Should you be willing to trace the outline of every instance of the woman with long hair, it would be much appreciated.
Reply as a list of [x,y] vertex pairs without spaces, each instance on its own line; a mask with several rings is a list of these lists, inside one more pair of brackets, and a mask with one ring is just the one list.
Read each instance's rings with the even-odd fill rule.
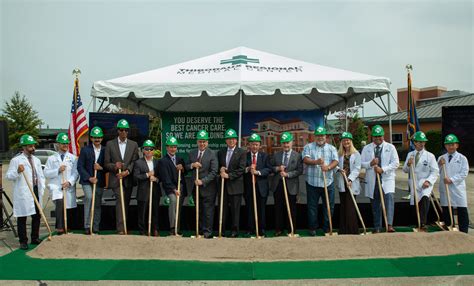
[[[339,187],[340,203],[340,215],[339,234],[359,234],[358,223],[358,219],[355,205],[350,196],[348,186],[352,189],[354,197],[360,193],[360,187],[359,176],[361,165],[361,155],[355,148],[352,141],[353,139],[352,134],[348,132],[342,132],[341,141],[338,152],[339,162],[337,176],[337,183]],[[343,174],[347,176],[349,186],[345,180]]]

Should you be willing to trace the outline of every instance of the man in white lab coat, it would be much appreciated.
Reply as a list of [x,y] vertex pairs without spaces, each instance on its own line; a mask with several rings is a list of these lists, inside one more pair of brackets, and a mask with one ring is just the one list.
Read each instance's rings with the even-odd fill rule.
[[67,133],[58,133],[56,140],[59,150],[58,154],[53,155],[48,158],[44,171],[45,175],[49,180],[48,186],[52,199],[55,204],[56,228],[58,235],[60,235],[67,231],[64,221],[64,207],[63,188],[65,189],[66,197],[66,209],[69,209],[77,207],[76,200],[76,191],[75,186],[78,179],[77,162],[77,157],[68,151],[69,139]]
[[427,230],[426,224],[428,211],[429,211],[430,198],[433,186],[437,179],[439,170],[437,165],[435,156],[424,148],[427,141],[426,135],[421,131],[419,131],[414,134],[414,140],[415,150],[408,153],[403,169],[404,172],[409,174],[409,178],[408,180],[411,197],[410,205],[414,205],[414,199],[413,180],[410,169],[414,165],[415,182],[414,184],[417,192],[417,202],[419,210],[420,220],[420,231],[426,232]]
[[382,227],[382,216],[380,192],[377,180],[376,174],[380,174],[381,183],[383,192],[388,224],[387,232],[395,232],[393,227],[394,207],[395,180],[396,170],[399,166],[399,158],[395,146],[389,143],[384,141],[384,129],[379,125],[375,125],[372,129],[372,143],[366,145],[362,151],[361,158],[361,166],[366,169],[366,174],[365,179],[366,183],[365,188],[365,195],[371,199],[374,222],[374,233],[379,233]]
[[15,157],[10,161],[9,168],[6,174],[8,180],[13,181],[13,214],[17,219],[20,248],[24,250],[28,250],[28,241],[26,227],[26,221],[28,216],[32,216],[31,237],[31,244],[38,244],[42,242],[39,238],[40,214],[38,209],[35,204],[34,199],[25,180],[22,173],[24,173],[26,178],[33,189],[35,195],[41,204],[45,186],[45,178],[41,167],[41,163],[39,159],[33,155],[35,151],[35,145],[37,143],[32,136],[25,134],[20,137],[20,144],[23,148],[23,152]]
[[[439,185],[440,199],[443,210],[444,221],[447,225],[451,225],[451,221],[449,213],[445,184],[448,185],[451,203],[452,208],[457,208],[459,230],[466,233],[468,232],[469,220],[466,191],[466,181],[469,171],[469,167],[467,158],[458,152],[459,142],[457,136],[453,134],[449,134],[445,138],[444,142],[447,153],[439,157],[438,162],[440,166],[440,181]],[[443,167],[444,163],[446,166],[446,174],[444,174]]]

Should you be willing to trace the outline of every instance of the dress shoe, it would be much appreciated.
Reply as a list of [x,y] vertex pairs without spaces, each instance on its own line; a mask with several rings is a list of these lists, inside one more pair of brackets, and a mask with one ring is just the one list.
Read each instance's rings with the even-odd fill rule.
[[85,229],[85,232],[84,230],[85,235],[91,235],[90,229]]
[[205,233],[203,237],[207,239],[209,239],[213,238],[213,237],[212,233]]
[[24,250],[28,250],[28,248],[29,248],[27,243],[20,243],[20,249]]
[[388,225],[388,227],[387,232],[392,233],[396,232],[396,230],[390,225]]
[[380,229],[375,229],[371,232],[374,234],[376,234],[380,233]]
[[263,231],[259,231],[259,236],[264,237],[266,236],[266,234],[265,230],[261,230]]
[[42,240],[38,238],[33,240],[32,240],[30,244],[37,245],[39,245],[42,241]]
[[56,229],[57,235],[61,235],[65,234],[65,233],[64,229]]
[[117,231],[117,234],[120,235],[125,235],[125,232],[123,231]]
[[308,234],[310,235],[308,236],[314,236],[312,237],[316,236],[316,230],[309,230]]
[[237,238],[238,236],[238,232],[236,231],[232,231],[231,236],[233,238]]
[[276,231],[275,232],[274,236],[277,237],[281,236],[282,235],[282,231],[278,231],[280,230]]
[[419,228],[419,232],[428,232],[428,228],[426,226],[422,226]]
[[153,232],[153,236],[155,237],[159,237],[160,235],[159,231],[158,230],[154,230]]

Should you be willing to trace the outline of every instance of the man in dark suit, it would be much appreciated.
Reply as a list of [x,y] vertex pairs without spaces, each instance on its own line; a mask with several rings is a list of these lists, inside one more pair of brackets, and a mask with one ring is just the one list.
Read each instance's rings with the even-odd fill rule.
[[118,138],[108,141],[106,145],[104,162],[105,170],[110,173],[108,185],[112,188],[116,196],[116,225],[118,234],[125,234],[124,223],[122,214],[122,210],[120,194],[120,187],[119,182],[122,178],[124,200],[125,218],[127,214],[132,192],[133,182],[133,176],[131,176],[133,171],[134,163],[139,157],[138,152],[138,144],[134,141],[127,138],[129,129],[129,124],[124,118],[118,121],[117,126]]
[[218,155],[220,174],[221,178],[224,178],[223,217],[223,229],[225,230],[226,221],[228,209],[227,206],[230,205],[230,210],[232,222],[231,237],[238,237],[240,218],[240,211],[243,191],[243,178],[242,176],[245,170],[245,151],[237,146],[237,133],[232,128],[225,131],[225,139],[227,146],[227,148],[219,150]]
[[196,190],[196,186],[199,186],[199,199],[200,203],[199,208],[199,231],[202,232],[205,238],[212,238],[212,230],[217,189],[215,178],[216,178],[218,170],[218,162],[216,154],[211,150],[207,148],[209,137],[207,131],[202,130],[197,133],[197,144],[198,148],[193,150],[189,154],[189,159],[191,163],[186,165],[186,169],[189,171],[193,171],[193,178],[196,178],[197,171],[199,174],[198,179],[195,180],[195,185],[194,190]]
[[[150,235],[159,236],[158,220],[159,206],[161,191],[158,181],[158,160],[153,158],[155,145],[151,140],[146,140],[142,146],[144,157],[137,160],[134,165],[133,176],[137,183],[138,220],[138,228],[141,235],[148,233],[148,218],[147,213],[151,210],[151,222]],[[150,182],[153,182],[152,209],[149,209],[150,195]]]
[[[185,179],[186,171],[184,167],[185,163],[184,159],[176,156],[178,142],[175,137],[169,137],[166,141],[166,146],[167,154],[160,159],[158,163],[159,174],[163,189],[170,200],[169,209],[168,211],[170,227],[170,235],[177,235],[179,231],[175,229],[176,209],[176,204],[177,196],[179,196],[179,207],[181,208],[183,201],[187,194]],[[181,175],[180,190],[178,193],[178,172],[182,172]],[[178,228],[179,230],[179,220],[178,222]]]
[[[93,184],[96,184],[94,208],[94,213],[93,226],[92,231],[98,234],[101,217],[101,204],[105,183],[105,178],[103,170],[105,148],[101,144],[103,137],[103,132],[101,128],[96,126],[91,129],[90,136],[92,143],[82,149],[79,157],[77,167],[80,177],[80,181],[84,194],[84,224],[85,234],[89,235],[91,234],[90,227],[90,220],[92,204],[92,200]],[[94,176],[95,171],[97,171],[97,176]]]
[[268,176],[272,173],[272,169],[269,156],[265,153],[259,151],[261,144],[261,139],[259,135],[253,132],[248,140],[250,152],[247,153],[246,160],[246,165],[244,178],[245,188],[245,199],[248,218],[247,225],[249,234],[254,234],[256,229],[255,224],[255,219],[253,191],[253,184],[252,177],[255,176],[255,183],[256,199],[258,223],[258,231],[260,236],[265,236],[265,219],[266,221],[265,212],[266,204],[269,191]]
[[275,202],[275,236],[280,236],[285,225],[287,228],[289,234],[291,231],[287,214],[286,202],[284,194],[282,178],[285,177],[292,222],[294,227],[296,227],[296,207],[297,195],[299,191],[299,177],[303,172],[303,164],[300,153],[292,150],[293,140],[292,134],[288,132],[284,132],[281,136],[280,142],[283,150],[273,154],[271,161],[274,174],[272,181],[271,186]]

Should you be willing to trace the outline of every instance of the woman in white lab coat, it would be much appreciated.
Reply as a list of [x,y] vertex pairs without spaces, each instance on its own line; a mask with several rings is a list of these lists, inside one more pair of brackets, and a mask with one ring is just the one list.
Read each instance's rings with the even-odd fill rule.
[[15,157],[11,160],[6,175],[7,180],[13,181],[13,215],[17,218],[17,222],[20,248],[24,250],[28,249],[28,240],[26,230],[26,220],[28,216],[32,216],[31,239],[31,244],[38,244],[42,241],[39,238],[40,214],[35,205],[34,199],[23,175],[24,174],[41,205],[45,186],[45,178],[42,171],[40,160],[33,155],[37,143],[32,136],[25,134],[20,139],[20,144],[23,148],[23,152]]
[[75,184],[78,179],[77,162],[77,157],[68,152],[69,139],[67,133],[59,133],[55,141],[58,143],[59,153],[51,156],[48,159],[44,171],[45,175],[49,180],[48,187],[50,191],[50,195],[56,207],[55,209],[56,219],[56,229],[58,234],[62,234],[67,230],[65,230],[63,210],[63,188],[66,188],[66,208],[69,209],[77,207],[76,200],[76,195]]
[[421,227],[419,231],[427,231],[426,225],[430,202],[430,198],[433,187],[438,177],[439,170],[437,165],[435,156],[424,148],[425,145],[428,140],[422,131],[418,131],[414,135],[415,150],[408,153],[403,169],[404,172],[409,174],[409,178],[408,181],[411,195],[410,204],[414,206],[414,197],[413,180],[410,169],[413,164],[414,166],[414,172],[416,180],[415,185],[417,197],[417,202],[419,211]]
[[339,188],[340,206],[340,211],[339,234],[359,234],[357,215],[356,208],[350,194],[343,175],[344,172],[348,178],[349,186],[352,190],[354,197],[360,193],[360,187],[359,176],[361,164],[361,157],[359,152],[354,147],[352,142],[353,138],[351,133],[347,132],[343,132],[341,136],[341,141],[338,152],[339,158],[339,164],[337,168],[336,181]]
[[[440,181],[439,185],[440,199],[443,210],[443,218],[446,225],[451,225],[445,184],[448,185],[451,203],[452,208],[457,208],[459,230],[468,233],[469,219],[467,204],[466,187],[466,181],[469,171],[469,167],[467,158],[458,152],[459,142],[458,138],[453,133],[446,136],[444,143],[447,153],[439,157],[438,162],[440,165]],[[446,171],[447,175],[445,176],[443,169],[443,164],[446,164]]]

